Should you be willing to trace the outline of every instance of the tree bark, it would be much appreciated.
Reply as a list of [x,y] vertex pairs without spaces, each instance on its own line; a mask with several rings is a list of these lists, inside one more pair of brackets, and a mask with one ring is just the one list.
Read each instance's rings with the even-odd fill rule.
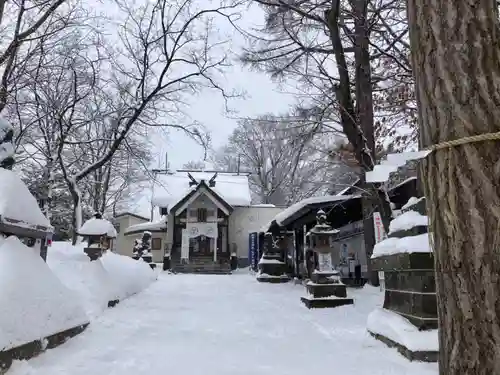
[[[436,283],[438,300],[440,359],[440,375],[489,375],[500,374],[500,159],[498,141],[485,141],[436,151],[428,157],[422,166],[424,185],[430,219],[436,267]],[[407,0],[412,54],[418,104],[421,145],[425,147],[445,141],[480,134],[500,131],[500,44],[496,2],[489,0],[466,1],[446,0]]]

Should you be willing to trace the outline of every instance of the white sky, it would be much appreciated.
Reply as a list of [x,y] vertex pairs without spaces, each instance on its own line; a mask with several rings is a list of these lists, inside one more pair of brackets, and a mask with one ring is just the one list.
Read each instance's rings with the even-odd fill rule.
[[[237,113],[231,113],[231,117],[255,116],[266,113],[281,113],[287,110],[294,101],[293,95],[281,92],[277,85],[266,74],[253,71],[239,65],[231,68],[225,76],[226,84],[224,88],[230,91],[234,89],[245,92],[245,98],[230,100],[229,107]],[[191,106],[188,113],[192,119],[204,124],[207,129],[211,134],[213,149],[223,145],[236,125],[236,119],[225,116],[225,107],[223,98],[212,90],[208,90],[196,98],[196,102]],[[159,137],[156,142],[158,155],[158,160],[154,162],[154,167],[158,167],[159,159],[164,168],[165,152],[168,152],[169,166],[174,169],[181,168],[184,163],[193,160],[201,160],[203,156],[203,149],[188,137],[178,131],[173,131],[167,136]],[[245,12],[242,19],[238,23],[240,27],[247,29],[262,24],[264,20],[264,14],[257,6],[253,6]],[[225,24],[217,25],[222,33],[227,32],[232,34],[233,51],[236,53],[245,43],[244,37]]]

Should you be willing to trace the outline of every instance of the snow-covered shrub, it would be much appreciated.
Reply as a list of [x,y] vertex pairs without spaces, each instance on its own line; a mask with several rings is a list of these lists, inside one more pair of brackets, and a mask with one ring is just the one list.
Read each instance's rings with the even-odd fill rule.
[[64,286],[58,278],[35,250],[26,246],[16,237],[11,236],[7,238],[0,237],[0,350],[5,350],[88,323],[88,319],[78,297],[71,290]]
[[1,115],[0,118],[0,168],[11,169],[14,163],[14,159],[13,157],[14,153],[13,138],[14,132],[13,128],[10,123],[5,120]]
[[152,234],[148,231],[144,231],[141,239],[136,239],[134,243],[133,254],[133,258],[137,260],[142,259],[148,263],[152,262],[151,243]]

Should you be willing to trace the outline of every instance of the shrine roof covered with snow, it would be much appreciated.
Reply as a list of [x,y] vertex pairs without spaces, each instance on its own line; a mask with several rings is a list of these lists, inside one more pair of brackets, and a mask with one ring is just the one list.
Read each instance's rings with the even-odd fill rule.
[[[239,175],[234,173],[212,172],[175,172],[175,173],[158,176],[155,185],[154,195],[152,201],[155,206],[164,207],[174,207],[187,196],[193,192],[203,180],[207,186],[212,178],[215,184],[209,188],[230,206],[251,206],[251,196],[248,178],[246,175]],[[190,184],[191,180],[190,175],[198,184]]]

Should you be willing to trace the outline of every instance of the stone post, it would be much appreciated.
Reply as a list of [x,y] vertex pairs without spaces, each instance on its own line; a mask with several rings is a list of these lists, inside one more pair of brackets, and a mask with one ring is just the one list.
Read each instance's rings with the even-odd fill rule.
[[84,251],[91,261],[95,261],[101,257],[103,253],[103,249],[101,245],[103,236],[98,235],[96,236],[88,236],[88,245],[84,250]]

